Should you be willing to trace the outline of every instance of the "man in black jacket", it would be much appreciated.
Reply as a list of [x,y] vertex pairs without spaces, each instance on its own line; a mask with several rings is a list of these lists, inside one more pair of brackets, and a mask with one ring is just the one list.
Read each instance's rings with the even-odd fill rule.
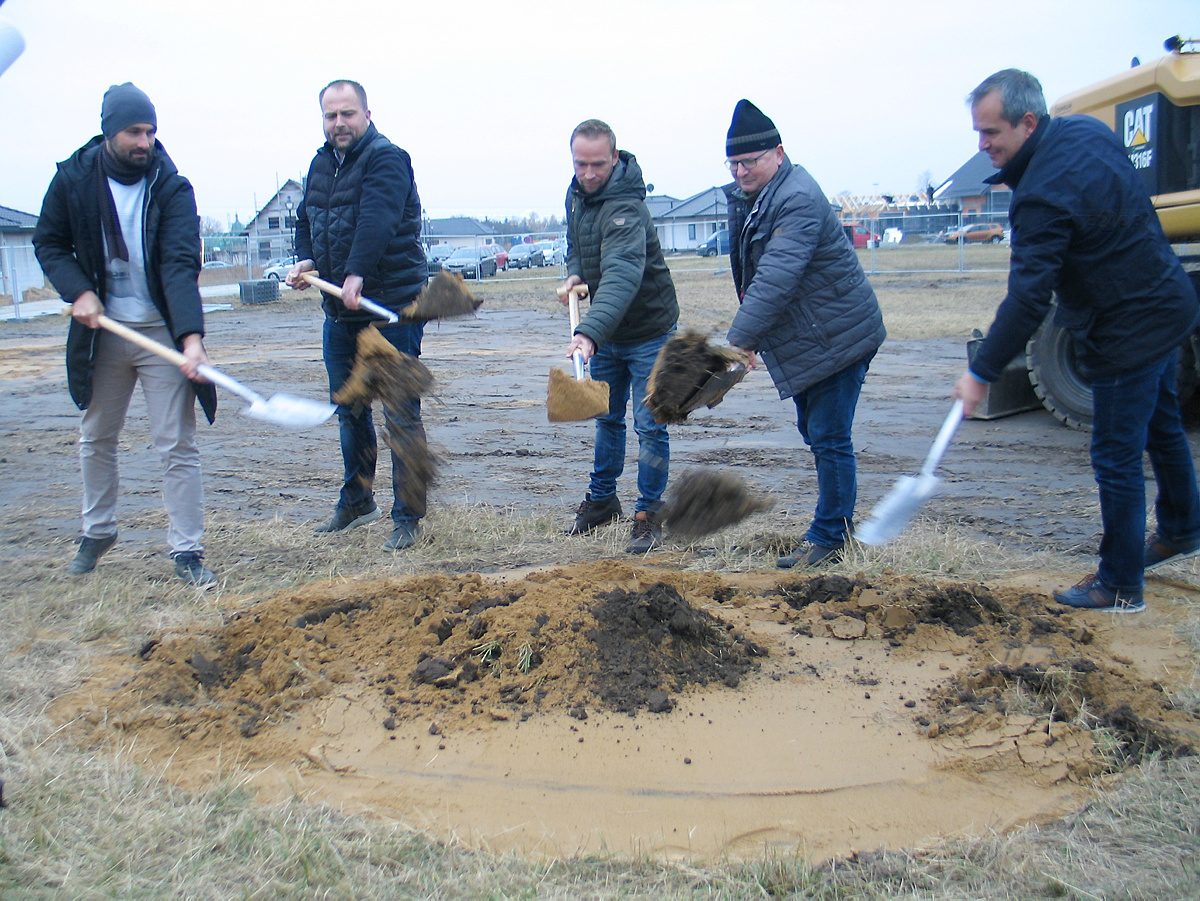
[[[1083,115],[1049,119],[1040,83],[1029,73],[1007,68],[985,79],[968,97],[980,147],[1000,171],[988,181],[1011,187],[1012,250],[1007,295],[970,369],[954,388],[969,415],[1010,360],[1025,347],[1058,293],[1056,322],[1074,335],[1077,362],[1091,381],[1094,410],[1091,459],[1099,489],[1103,534],[1098,571],[1054,597],[1069,607],[1127,613],[1143,611],[1143,571],[1200,553],[1200,493],[1175,391],[1178,348],[1200,324],[1200,307],[1193,287],[1164,234],[1146,190],[1115,134],[1098,120]],[[1157,529],[1147,541],[1143,453],[1148,451],[1158,485]]]
[[[203,313],[198,284],[201,249],[197,211],[192,186],[179,174],[156,135],[156,112],[148,97],[130,82],[110,87],[102,103],[102,132],[60,165],[45,197],[34,237],[37,260],[72,311],[67,346],[68,387],[74,400],[82,411],[80,454],[84,489],[82,540],[68,571],[77,576],[90,572],[117,539],[118,441],[135,383],[140,381],[147,405],[149,425],[164,466],[163,496],[170,522],[167,536],[177,575],[191,585],[215,585],[216,576],[202,565],[204,500],[198,448],[195,443],[194,401],[198,395],[210,423],[215,415],[215,389],[201,380],[196,367],[205,362]],[[180,349],[187,360],[178,367],[99,327],[100,314],[136,329],[153,341]]]
[[[304,198],[297,213],[296,250],[299,261],[285,279],[293,287],[306,287],[302,272],[318,270],[325,279],[341,285],[342,297],[323,294],[324,323],[323,350],[332,396],[340,390],[354,365],[358,332],[372,324],[399,352],[420,357],[423,332],[422,323],[402,322],[388,326],[359,308],[359,298],[364,296],[394,311],[412,301],[427,282],[427,264],[420,245],[421,208],[409,155],[376,130],[361,84],[339,79],[319,92],[326,140],[311,163]],[[370,405],[359,408],[338,406],[344,479],[333,517],[316,529],[317,533],[339,532],[372,522],[382,516],[372,493],[377,459],[377,440]],[[393,504],[391,510],[393,529],[383,547],[392,551],[412,547],[419,535],[419,520],[426,514],[424,497],[409,505],[402,500],[407,471],[400,455],[392,453]],[[400,409],[384,409],[394,429],[414,430],[424,437],[419,398],[414,398]]]
[[639,165],[631,153],[617,150],[614,131],[601,120],[591,119],[577,125],[570,142],[575,173],[566,200],[568,229],[567,276],[560,290],[586,284],[591,301],[566,352],[569,359],[578,349],[590,363],[591,378],[610,385],[610,410],[597,418],[593,468],[588,491],[567,534],[581,534],[621,517],[622,510],[615,488],[624,468],[627,404],[632,400],[634,427],[639,440],[638,495],[628,553],[645,553],[661,544],[661,524],[656,520],[668,478],[669,447],[667,427],[656,422],[644,401],[647,381],[659,351],[675,329],[678,313],[675,289],[645,200],[646,190]]

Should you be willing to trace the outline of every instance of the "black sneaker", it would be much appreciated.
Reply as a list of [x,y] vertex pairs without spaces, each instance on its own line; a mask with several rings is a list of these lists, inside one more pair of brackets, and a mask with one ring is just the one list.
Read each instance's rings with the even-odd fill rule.
[[117,539],[117,533],[113,535],[99,538],[94,538],[85,536],[80,539],[78,550],[68,567],[68,572],[72,575],[82,575],[93,571],[100,557],[113,547]]
[[644,554],[662,545],[661,525],[656,521],[655,513],[647,511],[640,511],[635,514],[630,540],[625,549],[626,553],[635,554]]
[[622,509],[618,498],[615,494],[599,499],[593,499],[589,491],[577,511],[574,523],[565,533],[569,535],[584,534],[618,519],[622,516]]
[[346,531],[376,521],[382,516],[382,512],[378,506],[372,502],[370,508],[365,510],[338,506],[333,515],[328,521],[314,529],[314,534],[331,533]]
[[1200,541],[1195,541],[1180,545],[1168,543],[1156,531],[1147,541],[1144,552],[1144,571],[1150,571],[1171,563],[1195,556],[1200,553]]
[[420,526],[418,522],[395,524],[390,536],[383,544],[385,550],[397,551],[408,549],[416,544],[420,533]]
[[180,552],[173,556],[175,565],[174,570],[176,575],[187,584],[199,587],[211,587],[217,583],[217,578],[214,572],[204,567],[202,563],[202,554],[198,552]]
[[788,569],[798,566],[809,567],[834,564],[843,560],[844,544],[833,546],[821,545],[805,540],[793,551],[777,559],[777,568]]

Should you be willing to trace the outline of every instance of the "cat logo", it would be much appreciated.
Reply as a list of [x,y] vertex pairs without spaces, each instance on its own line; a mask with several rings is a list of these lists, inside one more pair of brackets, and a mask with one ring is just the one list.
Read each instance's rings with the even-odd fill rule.
[[1152,124],[1153,124],[1155,108],[1154,104],[1147,105],[1133,108],[1126,110],[1123,117],[1123,135],[1125,148],[1139,147],[1153,142]]

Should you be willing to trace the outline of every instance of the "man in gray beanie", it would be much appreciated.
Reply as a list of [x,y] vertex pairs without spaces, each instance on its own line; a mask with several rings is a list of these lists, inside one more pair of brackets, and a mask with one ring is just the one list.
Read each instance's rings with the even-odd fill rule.
[[[104,95],[101,114],[102,132],[60,164],[46,194],[33,240],[40,266],[70,308],[72,317],[67,342],[68,386],[73,400],[84,413],[81,424],[80,453],[83,480],[82,539],[68,571],[75,576],[89,573],[117,539],[118,443],[135,383],[141,382],[152,437],[163,462],[163,494],[169,521],[167,537],[176,575],[190,585],[211,586],[217,577],[202,564],[204,500],[199,454],[195,441],[195,401],[198,396],[210,423],[215,415],[215,388],[201,379],[196,368],[208,360],[203,344],[203,311],[198,287],[201,247],[194,191],[156,139],[156,110],[147,95],[131,83],[112,86]],[[102,314],[182,353],[186,361],[177,366],[99,327]]]
[[857,489],[856,465],[851,432],[857,401],[868,367],[886,335],[880,309],[856,255],[823,191],[803,167],[790,163],[774,123],[745,98],[736,105],[727,137],[726,164],[736,181],[727,187],[731,269],[740,304],[728,333],[728,343],[751,354],[751,369],[756,365],[754,354],[761,354],[781,398],[791,398],[796,405],[798,429],[814,455],[819,493],[814,517],[800,546],[776,561],[780,569],[833,563],[841,558],[847,536],[852,531]]

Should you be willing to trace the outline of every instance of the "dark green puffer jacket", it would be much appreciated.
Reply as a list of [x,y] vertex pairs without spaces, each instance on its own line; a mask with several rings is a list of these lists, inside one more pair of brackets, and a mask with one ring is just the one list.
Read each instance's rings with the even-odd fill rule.
[[566,200],[568,231],[567,272],[582,278],[591,291],[590,306],[575,331],[592,339],[599,346],[605,343],[638,344],[662,336],[674,328],[679,314],[676,293],[645,199],[646,191],[641,170],[633,154],[620,150],[619,159],[607,184],[593,195],[584,193],[573,178]]

